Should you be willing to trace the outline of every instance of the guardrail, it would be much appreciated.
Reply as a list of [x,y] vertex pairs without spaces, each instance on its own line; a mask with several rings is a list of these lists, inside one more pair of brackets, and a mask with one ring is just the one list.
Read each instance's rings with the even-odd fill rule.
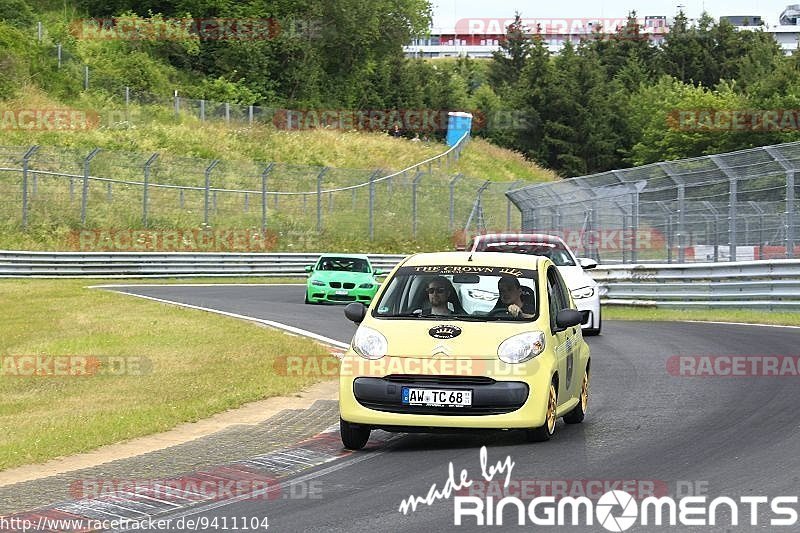
[[[800,259],[764,261],[670,265],[666,264],[607,265],[588,271],[599,284],[602,302],[607,305],[631,305],[688,308],[694,307],[791,309],[800,308]],[[316,262],[320,254],[310,253],[222,253],[48,252],[0,251],[0,278],[158,278],[221,277],[305,277],[305,266]],[[372,254],[368,256],[375,268],[388,271],[401,261],[406,255]]]
[[[306,275],[305,266],[316,262],[320,254],[300,253],[269,254],[249,253],[176,253],[94,252],[90,253],[3,251],[0,255],[0,278],[159,278],[182,277],[242,277],[246,276],[271,277],[298,277]],[[404,255],[369,255],[373,267],[388,270],[401,261]]]
[[605,305],[645,305],[662,307],[685,308],[700,307],[733,308],[793,309],[800,308],[800,260],[772,260],[723,263],[685,264],[674,265],[662,264],[657,265],[649,264],[604,266],[589,272],[600,286],[601,299]]

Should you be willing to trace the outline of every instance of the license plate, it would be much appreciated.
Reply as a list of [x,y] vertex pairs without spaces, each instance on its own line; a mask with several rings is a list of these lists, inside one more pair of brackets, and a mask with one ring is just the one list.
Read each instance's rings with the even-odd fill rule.
[[402,387],[402,404],[409,405],[442,406],[451,407],[467,407],[471,406],[471,397],[472,391],[468,390],[423,389],[418,388]]
[[335,293],[337,295],[346,295],[348,294],[348,290],[336,290]]

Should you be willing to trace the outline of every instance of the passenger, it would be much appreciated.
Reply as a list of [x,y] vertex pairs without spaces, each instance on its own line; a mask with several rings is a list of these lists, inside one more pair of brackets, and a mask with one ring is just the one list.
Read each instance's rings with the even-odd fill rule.
[[510,315],[515,318],[533,318],[535,315],[535,306],[533,302],[523,301],[522,294],[523,296],[522,288],[517,278],[510,276],[502,276],[498,282],[499,299],[503,306],[507,306],[507,310]]

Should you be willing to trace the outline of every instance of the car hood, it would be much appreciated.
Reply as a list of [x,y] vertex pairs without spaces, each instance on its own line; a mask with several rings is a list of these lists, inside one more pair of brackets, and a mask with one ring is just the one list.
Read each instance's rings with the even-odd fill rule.
[[588,286],[596,286],[597,284],[595,280],[591,277],[579,266],[559,266],[557,267],[567,286],[570,290],[574,290],[580,288]]

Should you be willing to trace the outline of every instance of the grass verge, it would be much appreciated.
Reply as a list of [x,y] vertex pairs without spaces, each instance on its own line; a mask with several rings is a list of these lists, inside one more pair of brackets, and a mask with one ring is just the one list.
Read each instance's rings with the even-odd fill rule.
[[622,306],[603,306],[603,318],[609,320],[675,321],[684,321],[688,320],[763,324],[800,326],[800,313],[794,312],[786,312],[751,310],[699,309],[666,309]]
[[[195,421],[244,404],[274,396],[291,394],[321,379],[314,376],[277,376],[273,364],[284,354],[326,354],[326,349],[312,341],[230,318],[86,288],[87,280],[0,280],[0,301],[4,302],[4,320],[0,321],[0,398],[0,469],[45,461],[53,458],[87,451],[100,446],[171,429],[181,423]],[[122,375],[64,376],[15,376],[12,365],[20,363],[13,356],[53,356],[69,355],[123,357],[130,371]],[[139,373],[131,362],[144,362]]]

